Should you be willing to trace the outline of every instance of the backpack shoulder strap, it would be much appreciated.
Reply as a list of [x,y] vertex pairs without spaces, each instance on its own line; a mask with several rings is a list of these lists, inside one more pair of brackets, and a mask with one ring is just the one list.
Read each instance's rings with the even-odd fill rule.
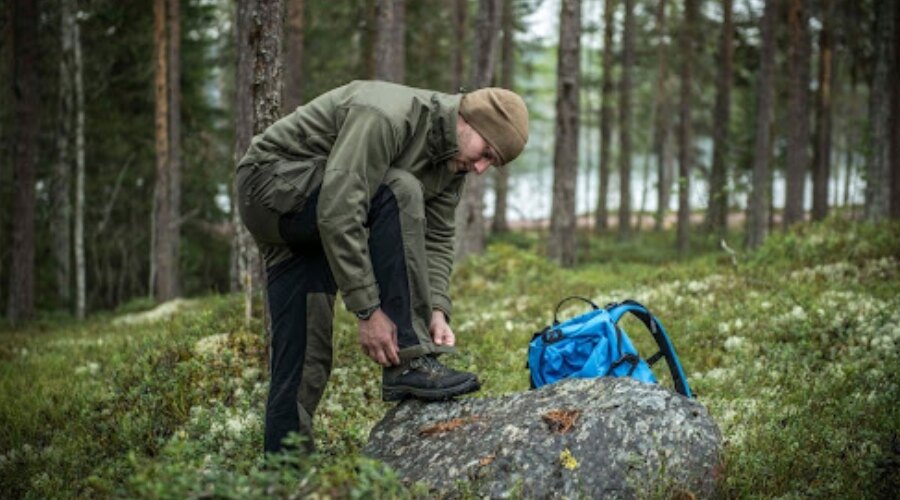
[[664,327],[659,321],[644,305],[630,299],[622,302],[608,304],[606,308],[613,323],[618,324],[619,320],[627,313],[631,313],[639,319],[651,333],[660,350],[647,360],[648,364],[652,366],[661,358],[665,357],[676,391],[687,397],[692,399],[692,394],[682,367],[674,347]]

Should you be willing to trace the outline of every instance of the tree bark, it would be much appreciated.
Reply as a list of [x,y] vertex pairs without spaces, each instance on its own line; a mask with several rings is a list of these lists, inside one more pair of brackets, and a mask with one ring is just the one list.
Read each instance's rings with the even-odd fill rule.
[[623,46],[622,69],[620,85],[619,120],[620,153],[619,160],[620,194],[620,205],[618,214],[619,226],[618,234],[620,239],[626,240],[631,238],[631,204],[630,187],[631,165],[631,78],[634,62],[634,11],[633,0],[624,0],[624,7],[625,11],[622,40]]
[[[486,184],[486,176],[473,174],[467,176],[462,199],[456,210],[456,224],[457,240],[456,259],[463,259],[469,255],[482,253],[485,246],[484,196]],[[476,89],[490,86],[495,70],[498,48],[498,35],[500,24],[501,0],[480,0],[472,69],[470,80],[471,88]]]
[[403,83],[405,79],[405,0],[378,0],[376,4],[378,16],[378,25],[375,54],[376,60],[376,78],[382,80]]
[[687,252],[689,248],[690,214],[690,177],[694,159],[693,150],[692,103],[692,67],[696,53],[695,31],[697,22],[697,8],[695,0],[685,0],[685,17],[682,32],[681,94],[680,98],[679,155],[678,207],[676,246],[679,252],[683,254]]
[[74,130],[74,92],[72,79],[73,65],[73,35],[75,19],[75,11],[72,0],[61,0],[60,5],[60,33],[59,86],[57,129],[57,161],[55,165],[51,193],[51,231],[53,239],[53,251],[56,275],[57,294],[61,304],[67,308],[71,307],[72,273],[72,201],[71,197],[72,185],[72,161],[73,157],[70,140]]
[[810,143],[809,118],[810,45],[809,22],[809,0],[791,0],[789,7],[790,48],[787,61],[789,78],[788,127],[788,142],[786,156],[786,195],[783,222],[785,229],[797,222],[802,221],[804,217],[804,192],[806,173],[809,168],[809,157],[808,150]]
[[719,44],[719,55],[720,61],[717,66],[716,95],[713,129],[713,155],[710,179],[709,208],[706,221],[708,229],[718,234],[720,238],[726,234],[729,205],[729,196],[727,182],[729,173],[728,158],[730,149],[729,138],[729,129],[731,109],[731,90],[733,78],[734,30],[732,0],[723,0],[723,21]]
[[670,106],[668,92],[668,64],[666,36],[667,32],[666,23],[666,0],[659,0],[656,12],[657,64],[657,78],[656,83],[653,146],[657,167],[657,207],[654,223],[654,227],[657,231],[663,228],[665,214],[668,206],[671,187],[671,155],[669,144],[669,131],[671,127]]
[[85,249],[84,238],[85,192],[85,105],[83,79],[83,61],[80,31],[80,23],[76,20],[73,24],[75,102],[76,125],[75,136],[76,142],[75,149],[76,171],[74,245],[76,293],[76,317],[82,321],[86,316],[87,305]]
[[465,58],[467,6],[467,0],[456,0],[453,5],[454,7],[454,28],[456,39],[453,48],[454,59],[453,64],[452,92],[460,92],[465,80],[465,68],[464,64]]
[[760,65],[757,84],[757,102],[752,183],[752,189],[748,206],[747,244],[748,248],[756,248],[764,242],[768,232],[770,192],[771,183],[769,165],[771,150],[770,138],[773,103],[772,67],[774,62],[777,7],[777,0],[766,0],[763,16],[761,21],[762,43],[760,54]]
[[598,202],[595,220],[595,232],[605,231],[608,227],[608,202],[610,163],[610,151],[613,119],[613,56],[614,20],[615,0],[605,0],[604,9],[604,45],[603,49],[600,121],[600,149],[598,189]]
[[890,212],[892,218],[900,218],[900,85],[896,84],[900,81],[900,7],[894,6],[894,46],[892,76],[889,80],[894,83],[891,87],[891,136],[890,165],[891,179]]
[[291,112],[303,103],[303,59],[304,37],[304,0],[286,0],[284,71],[283,106],[282,112],[286,114]]
[[[515,24],[513,4],[513,0],[502,0],[502,27],[503,37],[501,55],[502,53],[501,79],[500,86],[512,90],[514,69],[515,53],[514,36]],[[501,168],[494,169],[495,201],[492,229],[493,233],[503,233],[509,230],[507,218],[507,209],[509,178],[509,165]]]
[[172,299],[180,294],[180,253],[182,154],[181,139],[181,49],[180,0],[168,0],[167,22],[168,50],[168,89],[169,111],[168,115],[169,153],[169,184],[168,188],[169,202],[169,227],[171,270],[171,280]]
[[559,46],[557,72],[556,130],[555,139],[553,193],[549,244],[548,252],[550,257],[564,266],[573,266],[576,261],[576,225],[575,200],[578,160],[580,77],[580,64],[581,4],[580,0],[562,0],[560,19]]
[[870,155],[866,180],[866,193],[865,215],[867,220],[876,221],[889,217],[890,208],[891,178],[890,167],[890,114],[891,86],[898,83],[891,80],[895,49],[894,43],[897,2],[890,0],[877,0],[875,4],[876,27],[873,40],[875,49],[874,70],[870,93]]
[[822,26],[819,36],[819,53],[818,86],[816,94],[816,117],[815,144],[813,164],[813,187],[812,220],[820,220],[825,218],[828,212],[829,184],[831,156],[832,114],[833,62],[832,20],[833,14],[833,0],[825,0],[823,5]]
[[177,295],[176,274],[176,265],[173,259],[174,240],[171,199],[171,160],[170,109],[171,101],[169,93],[170,78],[169,48],[167,0],[154,0],[155,77],[155,140],[156,162],[156,181],[154,193],[154,220],[153,227],[155,231],[154,244],[152,251],[155,273],[155,279],[153,285],[153,295],[157,301],[168,301]]
[[[282,54],[283,6],[281,1],[248,0],[237,3],[236,27],[237,47],[236,87],[237,91],[234,160],[236,165],[246,151],[252,138],[278,119],[281,108],[282,84]],[[245,291],[245,320],[248,325],[252,314],[252,302],[258,290],[263,290],[263,268],[258,249],[241,221],[235,204],[234,187],[232,181],[232,215],[237,234],[232,250],[233,254],[232,262],[237,268],[237,283]]]
[[35,198],[35,166],[37,150],[39,104],[37,64],[38,56],[38,10],[36,0],[16,0],[12,7],[14,114],[17,126],[14,130],[13,181],[14,185],[12,248],[7,316],[8,321],[15,325],[31,318],[34,312]]

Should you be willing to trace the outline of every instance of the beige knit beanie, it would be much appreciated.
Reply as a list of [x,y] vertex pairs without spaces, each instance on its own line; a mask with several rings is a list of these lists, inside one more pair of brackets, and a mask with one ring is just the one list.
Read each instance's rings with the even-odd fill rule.
[[460,105],[459,113],[487,142],[498,154],[501,165],[508,163],[517,157],[522,151],[528,139],[528,111],[522,98],[513,92],[502,88],[483,88],[464,95]]

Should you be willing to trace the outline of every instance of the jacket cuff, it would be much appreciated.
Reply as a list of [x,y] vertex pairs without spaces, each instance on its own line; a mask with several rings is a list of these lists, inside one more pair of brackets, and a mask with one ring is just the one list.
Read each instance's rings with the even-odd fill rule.
[[378,284],[372,284],[361,288],[357,288],[349,292],[342,292],[342,297],[347,309],[352,312],[358,311],[378,305],[380,302],[379,296],[380,294]]
[[438,310],[442,311],[445,315],[449,324],[451,316],[452,310],[452,304],[450,298],[444,295],[433,294],[431,298],[431,304],[433,310]]

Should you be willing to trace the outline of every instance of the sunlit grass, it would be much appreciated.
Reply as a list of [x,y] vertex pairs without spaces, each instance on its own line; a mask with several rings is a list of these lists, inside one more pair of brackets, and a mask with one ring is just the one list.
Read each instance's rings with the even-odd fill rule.
[[[725,497],[820,496],[885,496],[900,489],[898,385],[900,330],[900,235],[897,225],[859,225],[837,219],[773,236],[761,250],[745,253],[735,239],[736,265],[711,237],[696,236],[688,256],[675,252],[673,233],[641,233],[625,244],[608,237],[582,239],[579,267],[563,270],[540,256],[541,234],[511,235],[496,239],[488,252],[459,267],[453,282],[455,309],[452,323],[462,350],[447,362],[479,373],[485,387],[477,397],[502,395],[529,387],[524,355],[532,334],[550,322],[558,300],[578,294],[601,304],[631,298],[644,302],[663,322],[672,337],[698,401],[707,405],[724,433],[726,470],[721,487]],[[334,496],[411,496],[385,468],[358,455],[372,427],[391,406],[380,401],[380,369],[364,357],[357,344],[355,321],[339,303],[334,332],[335,368],[317,417],[318,456],[303,458],[286,456],[264,461],[260,454],[267,381],[262,323],[243,328],[241,297],[205,297],[186,306],[172,318],[142,325],[118,325],[113,320],[148,304],[132,304],[79,325],[59,316],[38,321],[22,329],[0,331],[0,490],[14,497],[219,495],[237,497],[318,493]],[[652,348],[642,325],[632,320],[625,328],[645,353]],[[584,309],[574,303],[561,313],[567,317]]]

